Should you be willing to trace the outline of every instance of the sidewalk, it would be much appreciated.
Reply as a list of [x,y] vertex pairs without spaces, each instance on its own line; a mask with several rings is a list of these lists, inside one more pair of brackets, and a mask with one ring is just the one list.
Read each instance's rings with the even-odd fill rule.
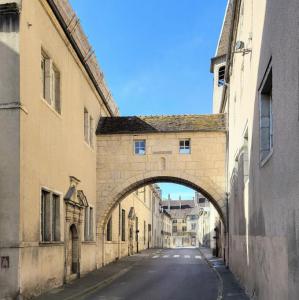
[[207,261],[210,266],[217,274],[219,278],[221,283],[220,292],[217,300],[249,300],[249,298],[241,287],[232,273],[224,264],[223,259],[219,258],[213,256],[210,248],[203,247],[199,247],[200,251]]
[[[80,298],[84,295],[93,291],[104,287],[112,282],[129,271],[136,263],[145,258],[142,252],[136,255],[125,257],[115,262],[109,264],[99,269],[89,273],[83,276],[79,279],[76,279],[69,283],[63,285],[63,286],[54,289],[33,299],[36,300],[70,300]],[[152,248],[146,252],[151,252]],[[153,250],[158,251],[154,249]]]

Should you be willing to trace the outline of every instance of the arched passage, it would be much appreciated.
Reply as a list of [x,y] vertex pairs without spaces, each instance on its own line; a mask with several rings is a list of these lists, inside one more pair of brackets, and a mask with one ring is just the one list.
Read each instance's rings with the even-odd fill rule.
[[225,196],[223,192],[223,194],[219,194],[215,185],[207,178],[199,180],[201,178],[192,178],[192,176],[185,175],[181,174],[181,177],[170,175],[164,175],[154,174],[152,171],[151,174],[147,174],[147,176],[142,175],[138,178],[131,179],[116,188],[110,192],[106,200],[107,206],[105,211],[100,219],[98,224],[100,228],[104,229],[104,226],[107,222],[110,214],[117,204],[127,196],[135,190],[144,186],[155,183],[163,182],[167,182],[180,184],[193,189],[199,192],[209,200],[213,205],[217,211],[226,229],[226,215]]

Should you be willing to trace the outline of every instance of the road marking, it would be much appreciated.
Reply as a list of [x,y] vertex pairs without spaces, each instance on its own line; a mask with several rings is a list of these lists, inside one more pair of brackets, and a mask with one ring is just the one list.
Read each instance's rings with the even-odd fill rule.
[[202,259],[201,256],[195,256],[195,259]]
[[164,255],[163,258],[168,258],[170,256],[168,255]]
[[174,258],[176,258],[180,257],[180,255],[173,255]]
[[184,255],[184,258],[190,258],[190,255]]
[[160,256],[156,255],[151,258],[158,258]]

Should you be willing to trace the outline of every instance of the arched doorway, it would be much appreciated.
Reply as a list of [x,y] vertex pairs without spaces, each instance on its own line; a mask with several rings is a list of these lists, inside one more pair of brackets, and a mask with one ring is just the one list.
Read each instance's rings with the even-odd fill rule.
[[79,272],[79,241],[77,229],[75,225],[73,223],[70,227],[69,234],[69,238],[70,244],[69,242],[70,247],[69,249],[69,253],[71,260],[71,274],[78,274]]

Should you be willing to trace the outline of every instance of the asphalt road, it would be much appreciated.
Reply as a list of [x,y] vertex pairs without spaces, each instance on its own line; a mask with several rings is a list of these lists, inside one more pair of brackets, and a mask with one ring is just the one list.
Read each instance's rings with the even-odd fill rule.
[[[180,249],[170,249],[156,250],[135,255],[143,258],[137,260],[129,271],[108,285],[83,296],[79,299],[90,300],[194,300],[217,300],[219,280],[216,274],[208,265],[197,249],[190,249],[182,248]],[[130,258],[134,261],[134,255]]]

